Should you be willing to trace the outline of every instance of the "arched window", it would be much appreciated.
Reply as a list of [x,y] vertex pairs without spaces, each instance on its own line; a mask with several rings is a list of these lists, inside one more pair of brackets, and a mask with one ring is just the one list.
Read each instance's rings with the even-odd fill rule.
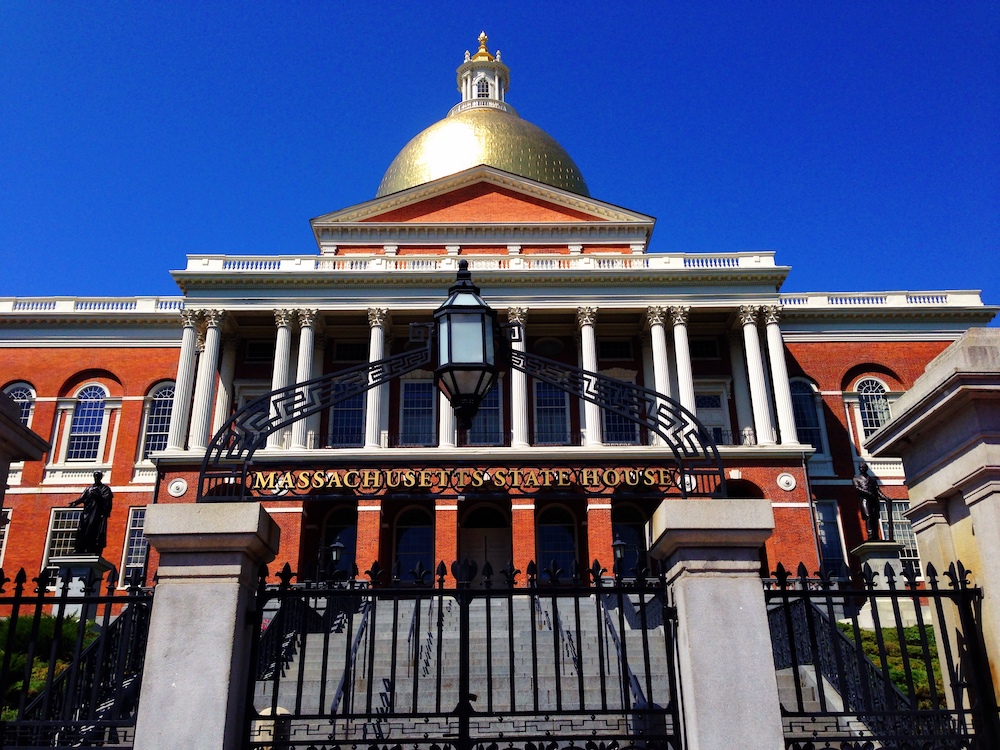
[[890,419],[889,403],[886,396],[887,392],[886,386],[881,382],[873,378],[866,378],[859,381],[856,386],[863,437],[867,438],[876,431]]
[[547,569],[553,561],[556,567],[562,569],[568,579],[574,562],[578,559],[576,540],[576,521],[568,510],[559,506],[546,508],[538,517],[537,526],[537,564],[540,569]]
[[81,390],[77,395],[67,444],[66,459],[70,461],[94,461],[98,459],[102,440],[105,421],[105,399],[108,395],[100,385],[89,385]]
[[434,537],[433,520],[427,511],[417,508],[413,508],[402,513],[396,523],[396,539],[395,543],[396,559],[399,563],[401,576],[404,581],[410,580],[409,572],[416,569],[418,564],[422,564],[424,569],[434,571]]
[[4,392],[13,399],[19,408],[19,419],[22,425],[26,427],[30,426],[30,421],[33,408],[35,395],[31,387],[25,383],[15,383],[5,388]]
[[812,446],[820,453],[825,453],[820,419],[819,404],[816,392],[811,384],[804,380],[790,380],[790,387],[794,419],[796,428],[800,442],[807,443]]
[[152,452],[164,450],[167,446],[167,442],[174,391],[174,384],[167,384],[159,387],[151,393],[148,401],[145,428],[145,436],[143,445],[142,458],[147,459]]
[[626,544],[621,566],[622,575],[630,576],[641,567],[646,567],[646,543],[644,530],[645,524],[645,519],[641,512],[633,506],[627,505],[622,505],[613,507],[612,514],[612,532],[615,539],[620,540]]
[[[321,545],[327,549],[319,550],[321,554],[329,554],[328,547],[337,541],[344,545],[339,562],[336,569],[350,573],[356,562],[357,520],[357,510],[353,507],[340,507],[331,511],[327,516],[324,522]],[[366,561],[366,565],[374,561]],[[330,557],[326,557],[327,562]]]
[[481,78],[476,85],[476,92],[477,98],[489,98],[490,92],[490,85],[486,78]]

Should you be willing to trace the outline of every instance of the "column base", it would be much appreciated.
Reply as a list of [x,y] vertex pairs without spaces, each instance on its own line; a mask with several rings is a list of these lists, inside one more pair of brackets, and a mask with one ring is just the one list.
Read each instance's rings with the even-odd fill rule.
[[[81,597],[85,595],[84,582],[91,574],[100,581],[93,593],[97,595],[104,593],[105,577],[108,571],[116,569],[113,564],[99,555],[88,554],[86,555],[68,555],[49,558],[49,565],[58,568],[56,583],[57,590],[61,589],[65,580],[69,579],[68,594],[72,597]],[[66,616],[75,616],[82,621],[95,619],[97,604],[66,604],[63,611]]]

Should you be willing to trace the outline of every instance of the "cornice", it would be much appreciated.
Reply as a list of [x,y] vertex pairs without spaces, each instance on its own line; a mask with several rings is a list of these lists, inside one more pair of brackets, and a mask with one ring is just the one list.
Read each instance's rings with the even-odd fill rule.
[[614,220],[595,222],[567,220],[558,222],[512,222],[508,223],[492,222],[477,223],[461,222],[340,222],[327,225],[314,225],[315,238],[321,248],[325,245],[382,245],[386,244],[407,245],[475,244],[488,245],[547,243],[567,244],[571,243],[590,244],[611,242],[625,244],[639,242],[647,244],[653,228],[653,222],[633,222]]

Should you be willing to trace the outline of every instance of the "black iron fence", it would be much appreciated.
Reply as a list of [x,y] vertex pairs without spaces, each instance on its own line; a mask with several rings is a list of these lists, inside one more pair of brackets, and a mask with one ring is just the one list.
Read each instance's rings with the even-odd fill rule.
[[125,590],[117,590],[118,575],[112,567],[105,578],[92,570],[64,569],[54,574],[44,569],[31,585],[23,568],[16,575],[10,592],[11,579],[0,570],[0,696],[3,703],[0,718],[0,747],[132,747],[153,590],[142,587],[137,575]]
[[902,582],[889,564],[880,575],[866,566],[861,587],[838,589],[832,578],[809,578],[803,565],[795,578],[780,565],[766,594],[773,649],[783,715],[786,746],[791,750],[837,749],[956,750],[994,750],[1000,746],[1000,722],[978,615],[983,591],[969,584],[967,571],[959,562],[944,573],[949,587],[940,588],[937,572],[930,564],[922,583],[914,570],[902,570]]
[[457,584],[446,587],[447,570],[442,562],[434,572],[420,569],[405,577],[372,566],[370,583],[353,577],[332,581],[291,583],[295,576],[286,566],[276,587],[260,586],[256,603],[260,627],[254,658],[256,673],[248,692],[247,748],[324,748],[379,745],[463,750],[492,747],[543,748],[641,746],[680,750],[674,651],[675,616],[667,603],[664,579],[642,575],[630,581],[604,578],[602,568],[567,575],[553,566],[540,572],[532,562],[519,586],[521,572],[509,566],[495,575],[491,566],[465,562],[450,567]]

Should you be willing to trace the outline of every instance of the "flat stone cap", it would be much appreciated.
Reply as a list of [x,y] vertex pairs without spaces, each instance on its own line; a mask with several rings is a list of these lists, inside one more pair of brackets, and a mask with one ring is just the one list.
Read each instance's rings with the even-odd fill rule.
[[270,551],[273,558],[279,547],[280,529],[260,503],[179,503],[150,505],[146,509],[144,534],[158,551],[189,551],[212,552],[241,551]]
[[650,553],[664,559],[682,547],[727,547],[758,548],[772,533],[775,525],[771,502],[767,499],[728,499],[666,500],[662,502],[647,525],[647,537]]

